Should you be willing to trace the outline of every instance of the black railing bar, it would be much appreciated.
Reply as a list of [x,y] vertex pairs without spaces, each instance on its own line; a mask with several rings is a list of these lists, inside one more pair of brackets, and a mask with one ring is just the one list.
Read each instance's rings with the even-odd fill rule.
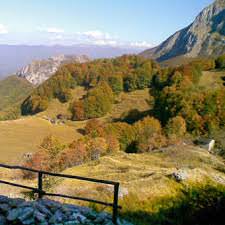
[[19,166],[12,166],[1,164],[0,163],[0,167],[11,169],[17,169],[24,170],[36,173],[41,173],[46,175],[59,177],[68,178],[74,179],[87,181],[91,182],[107,184],[111,185],[115,185],[113,186],[120,184],[117,182],[112,181],[97,179],[84,177],[71,175],[55,173],[49,172],[38,170],[28,168]]
[[[54,196],[59,197],[68,198],[76,200],[86,201],[100,204],[113,207],[113,203],[108,203],[97,200],[85,198],[66,195],[50,193],[47,193],[43,191],[40,191],[39,189],[23,185],[13,183],[5,181],[0,180],[0,183],[13,186],[22,188],[31,190],[37,193],[41,192],[43,195],[50,196]],[[117,208],[121,209],[123,207],[119,206]]]
[[[0,183],[8,185],[22,188],[32,190],[36,192],[40,192],[40,190],[36,188],[23,185],[14,183],[1,180],[0,179]],[[44,193],[43,190],[42,192]]]
[[98,179],[85,177],[78,176],[65,174],[61,174],[48,172],[43,171],[43,174],[51,176],[61,177],[65,178],[69,178],[74,179],[87,181],[91,182],[100,183],[111,185],[117,185],[118,182],[111,181]]
[[[112,207],[113,205],[113,203],[109,203],[97,200],[87,198],[79,197],[75,197],[67,195],[60,194],[48,193],[43,194],[46,196],[53,196],[58,197],[67,198],[71,199],[84,201],[91,202],[104,205],[107,206],[108,206]],[[121,208],[121,206],[118,206],[118,208]]]

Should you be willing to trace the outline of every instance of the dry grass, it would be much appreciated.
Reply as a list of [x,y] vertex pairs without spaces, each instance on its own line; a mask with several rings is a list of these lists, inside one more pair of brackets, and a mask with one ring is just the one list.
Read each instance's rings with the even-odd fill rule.
[[0,156],[1,154],[0,162],[9,162],[16,163],[20,162],[22,155],[27,152],[33,152],[37,150],[40,144],[44,137],[50,134],[55,136],[64,143],[68,143],[77,138],[81,136],[81,134],[77,132],[75,128],[65,125],[53,125],[46,120],[36,117],[27,117],[12,121],[4,121],[0,122]]
[[200,80],[199,86],[200,85],[202,87],[208,87],[209,89],[214,88],[212,89],[219,88],[223,85],[223,80],[221,79],[224,75],[225,77],[225,71],[205,71],[202,76]]
[[110,112],[110,117],[115,118],[120,118],[123,113],[128,112],[133,109],[137,109],[141,112],[143,112],[150,109],[148,102],[149,98],[149,89],[145,89],[143,90],[138,90],[128,93],[121,93],[118,97],[118,103],[116,104],[114,104],[114,106],[111,113]]
[[[64,173],[89,177],[118,181],[121,183],[121,194],[124,197],[120,199],[122,205],[124,198],[134,195],[139,199],[157,199],[163,197],[175,197],[179,192],[183,185],[170,178],[171,173],[172,173],[178,169],[185,169],[190,176],[186,183],[187,185],[192,183],[201,182],[207,179],[211,179],[215,174],[219,173],[216,168],[225,166],[221,159],[209,154],[204,150],[193,146],[182,146],[172,147],[166,149],[162,152],[139,154],[134,154],[118,153],[112,156],[106,156],[95,162],[91,162],[82,166],[67,169]],[[60,179],[54,186],[53,191],[60,193],[69,194],[108,200],[111,199],[112,193],[112,189],[103,185],[89,183],[81,181],[66,179]]]
[[[215,176],[219,177],[225,181],[225,174],[219,172],[216,168],[224,167],[224,163],[221,158],[211,155],[206,150],[193,146],[181,145],[167,148],[157,152],[138,154],[128,154],[121,152],[108,156],[103,157],[98,161],[93,161],[80,166],[74,167],[63,171],[63,173],[88,177],[118,181],[120,182],[119,204],[123,207],[122,214],[128,216],[133,213],[132,221],[138,221],[137,224],[149,224],[148,218],[141,218],[135,219],[135,213],[142,215],[150,215],[156,213],[160,206],[159,202],[163,199],[171,199],[179,198],[184,187],[189,187],[198,184],[203,184],[206,182],[215,182]],[[59,193],[92,198],[105,201],[112,201],[113,191],[112,187],[108,185],[93,184],[88,182],[61,178],[59,179],[51,179],[46,180],[49,192]],[[177,182],[171,178],[171,174],[178,169],[184,169],[188,174],[188,179],[181,183]],[[21,196],[21,193],[13,188],[6,189],[7,186],[0,185],[0,194],[15,196]],[[15,174],[11,175],[7,170],[4,174],[0,172],[0,176],[8,180],[15,180]],[[19,180],[15,181],[17,182],[34,186],[36,180],[29,181]],[[84,204],[86,203],[69,200],[59,199],[63,202],[79,204]],[[97,209],[102,210],[105,208],[99,207]],[[88,205],[95,207],[97,205]]]

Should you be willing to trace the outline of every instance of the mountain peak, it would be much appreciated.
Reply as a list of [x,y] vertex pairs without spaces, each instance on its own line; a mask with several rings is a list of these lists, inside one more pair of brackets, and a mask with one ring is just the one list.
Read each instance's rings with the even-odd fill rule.
[[216,56],[225,53],[225,0],[217,0],[201,11],[192,24],[185,28],[177,32],[161,44],[155,48],[144,51],[141,55],[148,57],[153,58],[159,61],[163,61],[174,57],[181,56],[189,57],[208,56]]
[[61,55],[53,56],[45,60],[35,60],[33,61],[28,65],[19,70],[16,74],[17,76],[25,78],[28,81],[34,85],[39,85],[45,81],[53,75],[61,65],[66,63],[73,62],[83,63],[84,62],[89,61],[89,57],[88,57],[84,55],[79,56],[73,55],[69,55],[59,54]]

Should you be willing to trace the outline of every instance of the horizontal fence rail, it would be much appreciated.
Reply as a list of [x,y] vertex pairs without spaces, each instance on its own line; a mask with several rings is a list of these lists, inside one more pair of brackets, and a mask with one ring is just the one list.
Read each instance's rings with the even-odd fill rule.
[[[0,183],[30,190],[38,194],[38,198],[40,199],[44,196],[52,196],[65,198],[83,201],[90,202],[107,206],[112,207],[113,211],[112,216],[112,220],[114,224],[117,224],[118,213],[118,209],[122,209],[121,208],[118,204],[119,186],[119,182],[117,182],[106,180],[97,179],[85,177],[71,175],[56,173],[49,172],[45,171],[37,170],[30,168],[19,166],[13,166],[4,164],[0,164],[0,168],[4,168],[14,170],[20,170],[32,172],[38,174],[38,179],[37,188],[32,187],[19,184],[6,181],[0,179]],[[114,191],[113,202],[111,203],[89,198],[72,196],[68,195],[59,194],[51,193],[46,192],[43,188],[43,175],[47,175],[49,176],[66,178],[80,180],[89,182],[105,184],[114,186]]]

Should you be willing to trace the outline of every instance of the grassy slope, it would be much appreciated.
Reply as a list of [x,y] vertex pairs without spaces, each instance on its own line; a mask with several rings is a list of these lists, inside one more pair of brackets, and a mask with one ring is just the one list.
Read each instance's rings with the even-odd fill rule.
[[[224,173],[218,171],[224,171],[225,165],[221,159],[209,154],[204,150],[197,147],[180,145],[168,148],[161,152],[157,152],[141,154],[132,154],[118,153],[114,155],[102,157],[99,161],[91,162],[81,166],[68,169],[64,172],[69,174],[114,180],[121,182],[121,192],[124,196],[120,198],[120,203],[123,207],[122,213],[131,215],[137,213],[148,215],[155,212],[154,203],[161,198],[175,197],[180,194],[183,187],[209,179],[214,180],[217,175],[225,182]],[[48,122],[40,118],[46,115],[50,117],[54,117],[60,113],[67,113],[68,104],[62,104],[55,100],[53,100],[48,110],[34,117],[26,117],[25,119],[14,121],[0,122],[0,146],[3,146],[1,156],[1,160],[6,161],[17,155],[19,160],[20,156],[29,149],[36,150],[38,144],[43,137],[51,132],[67,142],[81,135],[75,130],[85,126],[86,121],[78,122],[70,122],[71,126],[59,125],[52,125]],[[61,179],[57,181],[54,180],[53,187],[54,191],[66,194],[72,194],[109,200],[112,193],[112,189],[103,187],[99,185],[93,185],[82,182]],[[114,105],[112,112],[105,118],[117,118],[126,111],[133,109],[138,109],[141,111],[149,110],[146,101],[148,98],[148,89],[141,91],[137,91],[130,93],[122,93],[117,104]],[[222,85],[220,77],[223,76],[224,72],[205,72],[200,82],[201,86],[216,87]],[[189,179],[183,184],[177,183],[168,176],[178,168],[183,168],[189,173]],[[135,224],[150,225],[144,219],[138,218],[132,218]],[[74,97],[80,98],[85,93],[81,88],[74,91]],[[0,188],[0,194],[5,190]],[[14,190],[10,189],[13,194]]]
[[214,88],[212,89],[217,88],[218,88],[222,86],[223,86],[224,81],[222,79],[225,75],[225,71],[218,71],[214,70],[216,71],[207,71],[203,72],[203,75],[200,80],[200,84],[199,85],[203,87],[208,87],[209,89]]
[[12,121],[0,121],[0,147],[1,145],[0,152],[1,157],[0,160],[2,162],[12,162],[16,163],[20,162],[23,153],[36,151],[39,145],[44,137],[50,134],[54,135],[64,142],[67,143],[80,136],[73,127],[71,127],[64,125],[53,125],[46,120],[40,118],[34,117],[28,117]]
[[5,79],[0,81],[0,111],[15,105],[15,104],[20,102],[21,101],[30,93],[32,89],[32,85],[29,82],[22,78],[20,78],[16,76],[10,76]]
[[[84,128],[87,121],[82,121],[76,122],[68,121],[66,124],[68,125],[53,125],[42,117],[47,116],[51,118],[55,118],[59,113],[67,114],[68,112],[69,103],[62,104],[57,100],[53,100],[50,104],[49,108],[44,112],[37,114],[39,115],[28,117],[24,117],[20,119],[12,121],[0,121],[0,156],[1,154],[0,162],[14,162],[18,163],[21,159],[22,153],[36,151],[42,139],[47,135],[52,134],[66,142],[71,142],[75,139],[81,137],[79,130]],[[130,93],[122,94],[122,101],[114,106],[112,112],[106,118],[112,117],[116,117],[126,111],[132,108],[137,108],[143,110],[147,110],[148,106],[145,100],[148,96],[148,89],[145,90],[137,91]],[[84,89],[79,87],[73,91],[74,100],[82,97],[85,93]]]
[[[81,166],[67,169],[64,173],[89,177],[119,181],[121,183],[120,190],[121,195],[119,203],[123,207],[122,214],[128,214],[131,220],[133,214],[147,214],[156,213],[155,202],[161,199],[167,199],[171,197],[175,197],[180,194],[183,187],[210,180],[213,182],[216,176],[220,176],[225,183],[225,174],[218,172],[224,169],[224,164],[221,159],[209,154],[204,150],[197,147],[180,145],[180,146],[171,147],[166,149],[162,152],[157,152],[141,154],[133,154],[119,153],[112,156],[106,156],[102,158],[97,162],[91,162]],[[59,179],[54,186],[53,191],[60,193],[89,197],[104,200],[112,200],[112,188],[105,186],[91,184],[87,182],[65,179]],[[171,173],[181,168],[186,170],[189,176],[187,180],[182,184],[175,181],[170,177]],[[144,218],[132,218],[134,224],[149,225]]]

